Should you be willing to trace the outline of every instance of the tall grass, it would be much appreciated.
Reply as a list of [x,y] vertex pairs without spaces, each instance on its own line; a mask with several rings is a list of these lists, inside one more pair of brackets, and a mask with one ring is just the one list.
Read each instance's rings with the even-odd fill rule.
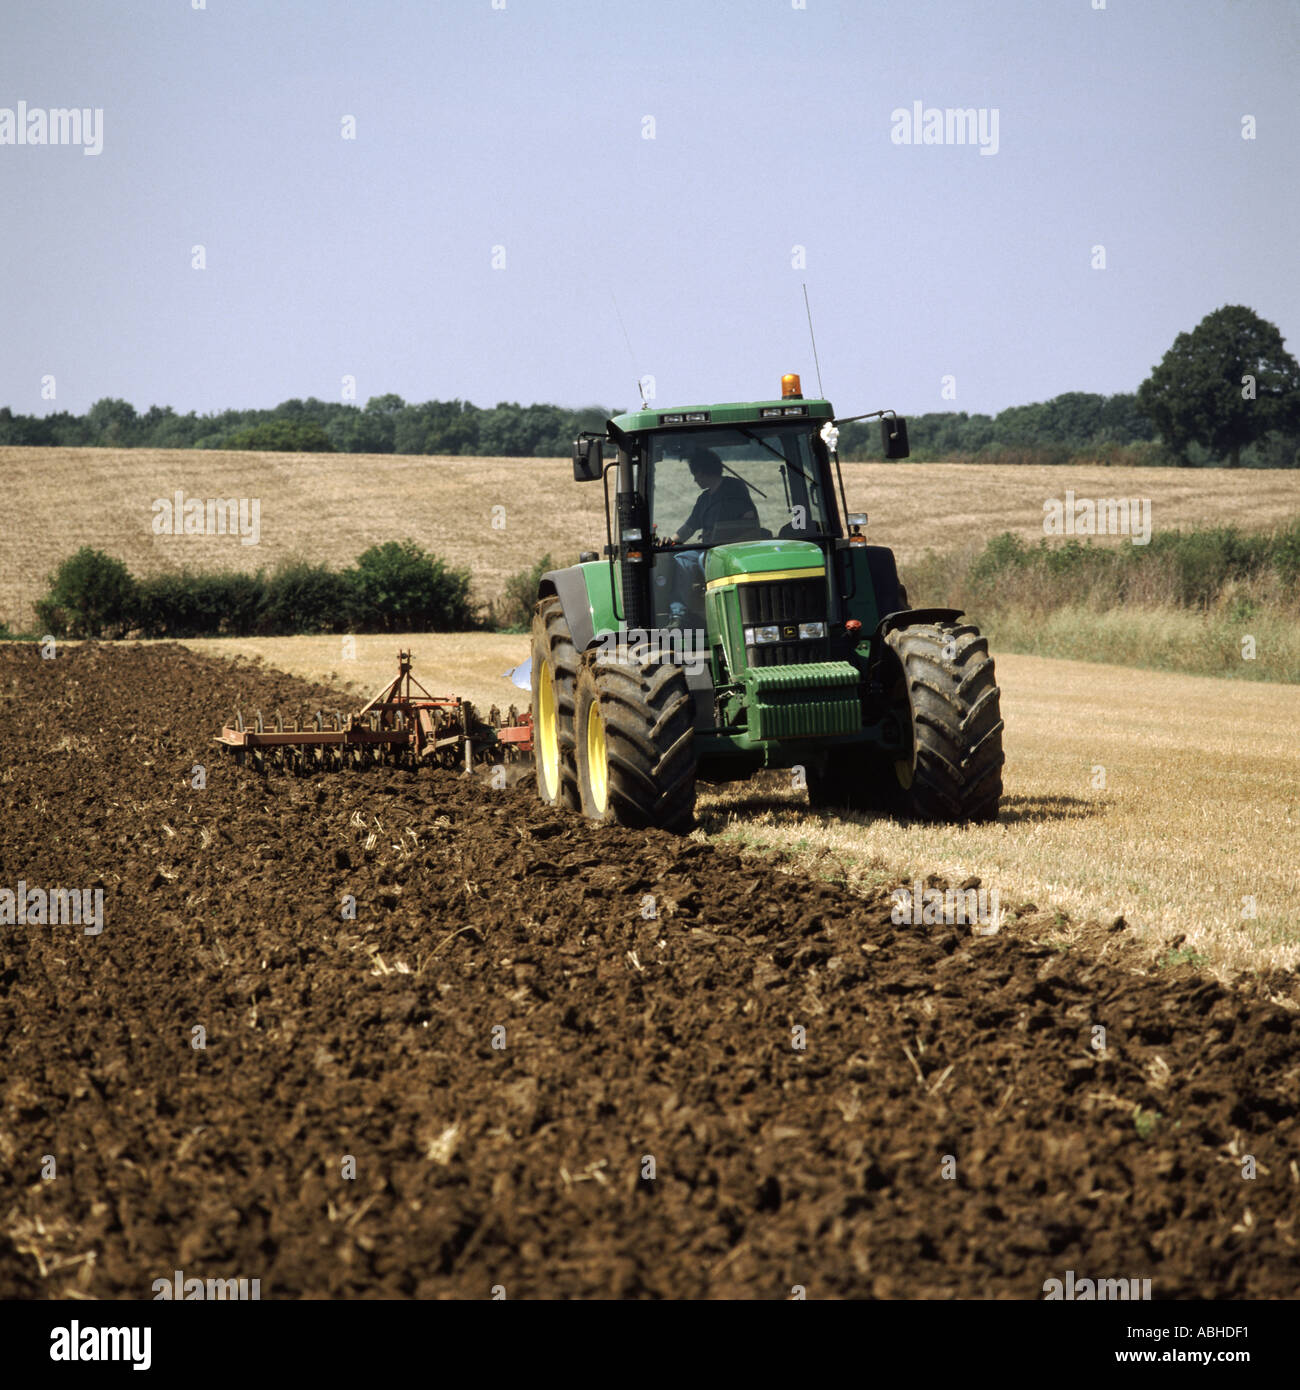
[[1244,532],[1232,527],[1156,533],[1148,545],[1068,541],[1031,544],[1008,531],[984,544],[944,554],[932,551],[906,569],[905,578],[912,604],[959,607],[979,622],[996,646],[1027,653],[1255,679],[1300,682],[1300,517],[1271,531]]

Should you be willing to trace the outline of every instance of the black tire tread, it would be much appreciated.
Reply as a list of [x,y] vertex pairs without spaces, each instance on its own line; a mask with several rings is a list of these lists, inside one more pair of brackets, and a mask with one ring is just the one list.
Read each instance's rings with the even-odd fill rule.
[[916,757],[912,788],[899,791],[903,810],[913,818],[933,821],[984,822],[996,819],[1002,791],[1003,727],[993,661],[985,638],[970,624],[926,624],[893,630],[886,639],[901,664],[912,707]]
[[[911,721],[917,756],[911,788],[901,788],[891,761],[872,747],[838,749],[821,768],[808,770],[809,803],[813,808],[884,812],[915,820],[963,823],[996,820],[1002,791],[1003,729],[993,663],[986,641],[975,626],[964,624],[925,624],[892,631],[886,639],[897,659],[910,707],[899,715]],[[949,642],[955,647],[951,659],[943,655]]]
[[693,827],[695,797],[694,704],[681,667],[640,656],[624,646],[594,653],[583,659],[578,676],[578,711],[584,712],[592,700],[598,700],[605,727],[609,773],[609,804],[604,817],[595,814],[587,788],[585,736],[576,736],[579,787],[587,815],[634,828],[659,828],[681,833]]

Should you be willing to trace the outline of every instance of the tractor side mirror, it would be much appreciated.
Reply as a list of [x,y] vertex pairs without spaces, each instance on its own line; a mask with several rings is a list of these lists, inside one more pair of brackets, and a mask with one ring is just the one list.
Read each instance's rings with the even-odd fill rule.
[[907,459],[910,453],[908,439],[907,426],[904,417],[882,417],[881,424],[883,451],[886,460]]
[[582,436],[574,441],[573,458],[573,472],[575,481],[597,481],[603,476],[603,438],[598,436]]

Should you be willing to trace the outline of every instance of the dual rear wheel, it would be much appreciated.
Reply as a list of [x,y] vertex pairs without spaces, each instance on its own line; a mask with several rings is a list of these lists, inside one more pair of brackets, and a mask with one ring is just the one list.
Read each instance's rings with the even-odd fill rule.
[[589,818],[602,823],[683,831],[693,825],[695,792],[694,705],[682,670],[625,644],[594,649],[579,658],[558,597],[549,596],[537,604],[532,632],[532,682],[536,773],[539,796],[545,803],[580,810]]
[[674,831],[688,831],[694,823],[696,767],[694,745],[694,703],[681,668],[638,653],[635,649],[621,646],[587,653],[580,668],[576,687],[577,777],[583,812],[597,822]]
[[922,624],[894,630],[887,635],[886,688],[893,715],[902,730],[904,747],[900,754],[888,758],[870,750],[845,749],[827,759],[825,767],[809,777],[809,799],[814,808],[876,811],[912,820],[936,822],[984,822],[996,820],[1002,791],[1003,728],[993,662],[985,639],[973,624]]

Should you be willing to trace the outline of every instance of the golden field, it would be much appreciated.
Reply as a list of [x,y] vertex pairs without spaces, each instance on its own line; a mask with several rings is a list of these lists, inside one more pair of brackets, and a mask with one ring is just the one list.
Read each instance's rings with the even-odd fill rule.
[[[51,449],[0,447],[0,517],[6,541],[0,553],[0,619],[16,631],[29,628],[47,577],[62,559],[87,544],[123,560],[138,578],[172,569],[268,569],[292,555],[341,569],[371,544],[410,537],[450,563],[471,569],[480,601],[497,596],[505,579],[549,551],[559,563],[573,563],[579,550],[604,545],[602,488],[574,484],[568,460],[265,453],[179,450]],[[1071,489],[1079,496],[1151,498],[1154,528],[1231,524],[1259,528],[1300,513],[1300,471],[865,463],[844,465],[849,506],[869,511],[871,539],[894,548],[903,570],[929,550],[947,552],[1005,530],[1041,537],[1044,502]],[[152,503],[179,490],[187,497],[257,499],[260,504],[260,542],[244,546],[237,537],[154,535]]]
[[[1154,950],[1185,933],[1180,951],[1197,951],[1218,968],[1293,968],[1300,959],[1300,688],[996,653],[1006,731],[1005,796],[999,822],[979,827],[905,826],[883,819],[815,814],[785,776],[700,790],[700,833],[793,852],[801,866],[863,885],[902,886],[933,871],[957,881],[977,874],[1008,908],[1031,899],[1043,912],[1058,908],[1076,923],[1124,916],[1143,945]],[[343,661],[340,637],[208,640],[186,643],[198,652],[255,657],[283,670],[371,693],[393,676],[398,646],[414,651],[414,672],[434,694],[457,692],[483,706],[528,702],[501,674],[527,656],[526,636],[412,634],[356,638],[356,660]],[[213,733],[230,712],[213,709]]]
[[1300,959],[1300,689],[1292,685],[1250,683],[1012,654],[995,654],[1005,728],[1004,799],[998,822],[982,826],[903,826],[891,821],[812,815],[800,794],[778,783],[770,789],[721,788],[701,801],[701,822],[710,833],[799,851],[799,858],[819,870],[891,888],[934,871],[956,882],[977,874],[1008,908],[1028,899],[1044,910],[1060,909],[1077,923],[1094,918],[1106,926],[1121,914],[1152,949],[1185,934],[1178,950],[1196,952],[1221,969],[1294,969]]

